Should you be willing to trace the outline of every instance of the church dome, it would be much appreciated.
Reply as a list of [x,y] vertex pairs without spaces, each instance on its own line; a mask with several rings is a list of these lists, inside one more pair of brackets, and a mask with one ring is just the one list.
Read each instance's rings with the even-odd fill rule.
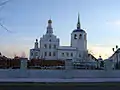
[[48,23],[52,23],[52,22],[51,18],[49,21],[48,19]]
[[38,39],[36,39],[36,42],[38,42]]
[[75,32],[84,32],[84,33],[86,32],[82,29],[76,29],[72,31]]

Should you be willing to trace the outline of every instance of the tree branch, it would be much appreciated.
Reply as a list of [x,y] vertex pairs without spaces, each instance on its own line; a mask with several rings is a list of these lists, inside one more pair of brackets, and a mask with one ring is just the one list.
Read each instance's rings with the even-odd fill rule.
[[7,29],[4,25],[0,23],[0,26],[8,32],[12,33],[11,32],[11,31]]
[[[5,1],[0,2],[0,8],[1,8],[11,0],[7,0]],[[0,21],[0,26],[8,32],[12,32],[6,28],[1,22],[1,19]]]
[[0,3],[0,7],[4,6],[4,5],[10,1],[11,0],[8,0]]

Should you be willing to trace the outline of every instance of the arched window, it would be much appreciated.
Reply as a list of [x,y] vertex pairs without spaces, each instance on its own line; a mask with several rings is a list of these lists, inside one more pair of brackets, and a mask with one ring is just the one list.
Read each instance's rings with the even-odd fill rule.
[[44,48],[47,48],[47,46],[48,45],[44,44]]
[[75,39],[77,39],[77,35],[75,33],[74,38]]
[[73,53],[71,53],[71,57],[73,57]]
[[80,34],[79,37],[80,40],[82,38],[82,34]]

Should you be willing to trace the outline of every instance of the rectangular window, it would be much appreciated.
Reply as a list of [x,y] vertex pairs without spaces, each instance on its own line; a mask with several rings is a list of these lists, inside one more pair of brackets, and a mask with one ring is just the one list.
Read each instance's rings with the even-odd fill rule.
[[38,52],[35,52],[35,56],[38,56]]
[[47,52],[45,52],[44,55],[47,56]]
[[62,53],[63,58],[64,57],[64,53]]
[[53,52],[53,56],[56,56],[56,54],[57,53]]
[[71,53],[71,57],[73,57],[73,53]]
[[49,46],[49,49],[51,49],[51,43]]
[[56,45],[54,45],[55,50],[56,49]]
[[49,56],[51,56],[51,52],[49,52]]
[[69,55],[68,51],[66,54],[67,58]]
[[81,54],[79,54],[79,57],[81,57]]
[[31,52],[31,56],[33,56],[33,52]]

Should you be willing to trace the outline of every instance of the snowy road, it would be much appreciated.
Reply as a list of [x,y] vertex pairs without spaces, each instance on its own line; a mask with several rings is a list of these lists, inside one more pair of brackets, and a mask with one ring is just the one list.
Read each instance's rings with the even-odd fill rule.
[[52,79],[48,78],[44,79],[36,78],[9,78],[11,79],[7,78],[5,79],[0,79],[0,82],[120,82],[120,78],[82,78],[68,79],[54,79],[50,78]]

